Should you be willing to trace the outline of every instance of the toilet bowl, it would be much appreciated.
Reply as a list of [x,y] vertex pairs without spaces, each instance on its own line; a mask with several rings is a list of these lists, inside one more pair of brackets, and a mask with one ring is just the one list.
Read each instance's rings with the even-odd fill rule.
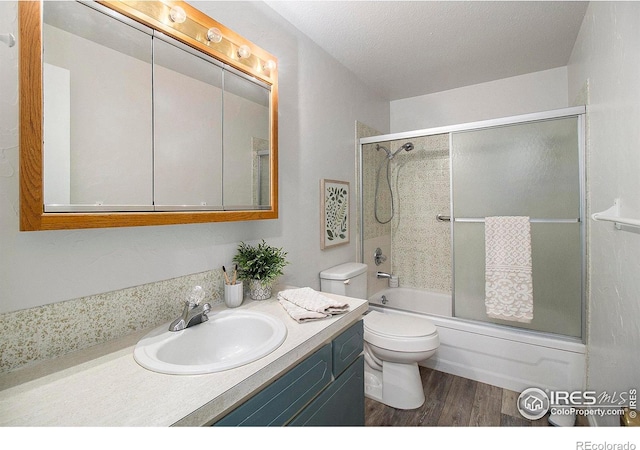
[[426,401],[418,366],[418,362],[426,360],[434,354],[439,346],[439,339],[436,327],[426,319],[385,312],[371,311],[364,316],[365,378],[365,396],[399,409],[417,409]]
[[[417,409],[426,401],[418,366],[418,362],[426,360],[434,354],[439,346],[439,339],[436,327],[429,320],[387,311],[370,310],[363,318],[364,333],[365,381],[365,396],[398,409]],[[367,265],[358,263],[347,263],[326,270],[320,273],[322,291],[358,298],[366,298],[367,290]]]

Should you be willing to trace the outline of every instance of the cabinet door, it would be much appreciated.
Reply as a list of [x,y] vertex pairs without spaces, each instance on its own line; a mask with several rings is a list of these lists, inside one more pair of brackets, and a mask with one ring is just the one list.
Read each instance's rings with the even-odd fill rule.
[[335,381],[325,390],[288,425],[292,426],[364,426],[364,358],[361,354],[354,363]]
[[216,423],[213,426],[279,426],[284,425],[308,402],[330,383],[332,378],[331,363],[331,344],[327,344],[304,361]]
[[154,38],[154,199],[156,210],[209,210],[222,209],[223,158],[222,153],[222,88],[223,70],[210,59],[177,43]]
[[151,30],[129,20],[123,22],[78,2],[43,1],[43,25],[44,155],[44,210],[53,212],[151,210],[153,205],[152,190],[153,173],[152,168],[152,43]]
[[332,344],[333,373],[335,378],[339,377],[342,372],[363,352],[363,321],[359,320],[335,339]]
[[269,188],[270,183],[270,117],[269,113],[270,101],[270,89],[258,82],[249,80],[246,76],[234,73],[230,68],[224,71],[224,106],[223,139],[224,155],[223,201],[225,209],[258,209],[270,206]]

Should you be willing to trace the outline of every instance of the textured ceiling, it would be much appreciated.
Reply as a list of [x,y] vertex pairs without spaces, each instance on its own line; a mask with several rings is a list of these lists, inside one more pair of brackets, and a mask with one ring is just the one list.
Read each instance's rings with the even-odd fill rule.
[[266,3],[354,73],[366,84],[389,100],[411,97],[562,66],[567,64],[587,7],[588,2],[532,1],[327,1],[267,1]]

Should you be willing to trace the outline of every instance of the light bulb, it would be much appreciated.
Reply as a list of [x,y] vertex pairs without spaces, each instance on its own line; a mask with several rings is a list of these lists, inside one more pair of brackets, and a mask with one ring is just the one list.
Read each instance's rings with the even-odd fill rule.
[[237,54],[240,59],[245,59],[250,57],[251,55],[251,50],[249,46],[247,45],[243,45],[238,48]]
[[171,20],[176,23],[181,23],[185,22],[186,18],[186,13],[183,8],[178,6],[174,6],[170,11],[169,15]]
[[269,71],[269,72],[273,71],[276,67],[276,62],[272,60],[268,60],[264,65],[263,68],[265,71]]
[[214,43],[218,43],[221,42],[223,36],[222,35],[221,31],[217,28],[213,27],[215,28],[212,28],[208,29],[207,34],[207,40]]

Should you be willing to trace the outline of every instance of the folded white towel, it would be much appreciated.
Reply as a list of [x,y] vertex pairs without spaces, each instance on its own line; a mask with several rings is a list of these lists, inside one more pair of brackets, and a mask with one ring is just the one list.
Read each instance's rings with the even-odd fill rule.
[[492,318],[529,323],[533,320],[533,293],[530,224],[529,217],[486,217],[485,222],[485,302],[487,315]]
[[[284,290],[279,292],[277,298],[290,315],[295,319],[299,321],[296,317],[304,317],[304,320],[321,319],[336,314],[341,314],[349,311],[349,304],[344,302],[340,302],[326,296],[308,287],[303,288],[291,289]],[[299,310],[291,307],[295,306],[308,312],[313,312],[322,316],[306,314]],[[290,312],[294,311],[295,315]]]
[[300,307],[288,301],[281,298],[277,298],[279,302],[290,316],[295,320],[300,323],[308,321],[315,320],[323,319],[331,315],[308,310]]

